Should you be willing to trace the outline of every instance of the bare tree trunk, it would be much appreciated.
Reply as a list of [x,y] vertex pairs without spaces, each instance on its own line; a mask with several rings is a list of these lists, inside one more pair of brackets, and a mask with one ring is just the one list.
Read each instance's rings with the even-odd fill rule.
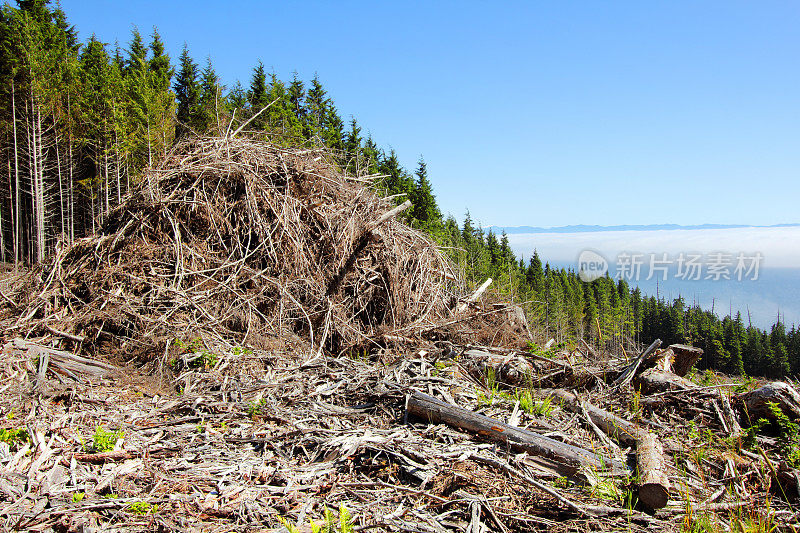
[[18,266],[20,258],[21,237],[20,210],[20,184],[18,158],[17,127],[15,97],[15,84],[12,76],[12,112],[14,151],[15,192],[14,199],[14,203],[15,207],[13,216],[14,220],[14,235],[13,239],[14,247],[14,254],[15,270]]
[[118,136],[116,128],[114,133],[115,137],[115,169],[117,192],[117,205],[121,204],[121,185],[120,168],[119,149],[119,145]]
[[108,156],[108,147],[104,139],[104,169],[105,191],[105,210],[104,214],[101,218],[101,220],[105,218],[110,210],[109,185],[109,172],[108,165],[109,167]]
[[40,111],[37,105],[36,114],[36,124],[35,135],[38,135],[38,140],[36,144],[37,173],[38,175],[37,200],[38,206],[36,222],[37,224],[37,262],[43,261],[45,256],[45,223],[44,186],[44,161],[42,147],[42,140],[41,117]]
[[68,212],[69,216],[68,221],[68,229],[69,227],[68,240],[70,245],[74,240],[74,218],[75,208],[73,165],[73,148],[71,116],[71,101],[69,91],[67,97],[68,136],[68,165],[69,177],[68,200]]
[[147,120],[147,127],[148,149],[148,167],[152,166],[152,142],[150,127],[150,118],[148,113]]
[[[0,204],[0,258],[4,264],[6,261],[6,251],[4,235],[5,231],[2,219],[3,206]],[[7,154],[8,174],[8,180],[10,185],[11,179],[11,174],[12,172],[10,156],[11,155]],[[13,217],[13,208],[9,210],[12,212],[12,219]],[[9,196],[9,203],[11,200],[11,196]]]
[[58,180],[60,211],[60,218],[61,234],[62,238],[66,234],[65,215],[65,209],[64,192],[62,175],[61,162],[59,150],[58,134],[56,129],[55,134],[55,141],[56,157]]

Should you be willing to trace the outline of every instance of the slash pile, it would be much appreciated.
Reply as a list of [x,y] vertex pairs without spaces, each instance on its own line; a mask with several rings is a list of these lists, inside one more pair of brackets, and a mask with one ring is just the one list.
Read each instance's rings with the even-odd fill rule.
[[144,359],[163,352],[169,340],[192,335],[259,346],[274,345],[274,341],[301,338],[313,348],[335,353],[372,343],[383,334],[413,336],[445,317],[454,298],[455,276],[445,258],[423,234],[394,219],[380,219],[392,206],[368,187],[369,178],[352,178],[340,172],[324,151],[289,149],[250,139],[208,138],[180,143],[158,168],[148,171],[138,189],[106,218],[99,234],[58,250],[52,261],[6,293],[6,325],[12,330],[39,333],[55,328],[108,354],[111,350],[140,353]]

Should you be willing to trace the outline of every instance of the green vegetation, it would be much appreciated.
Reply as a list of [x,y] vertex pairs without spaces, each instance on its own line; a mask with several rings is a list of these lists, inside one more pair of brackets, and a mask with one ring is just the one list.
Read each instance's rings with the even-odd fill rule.
[[777,404],[770,401],[767,405],[774,419],[779,431],[778,439],[782,456],[788,465],[794,468],[800,467],[800,425],[791,421],[787,415],[783,412]]
[[[311,519],[309,523],[312,533],[353,533],[354,529],[351,513],[343,503],[341,503],[338,510],[338,516],[326,507],[324,513],[324,523],[321,525]],[[278,517],[279,522],[291,533],[299,533],[300,529],[282,517]]]
[[0,428],[0,442],[5,442],[11,449],[15,449],[24,444],[32,441],[27,430],[23,428],[14,428],[10,429]]
[[260,400],[248,403],[247,413],[249,418],[254,419],[261,413],[262,408],[266,403],[264,399],[260,399]]
[[150,504],[146,502],[142,501],[138,501],[130,504],[125,510],[130,513],[139,515],[154,514],[158,511],[158,504]]
[[106,430],[101,426],[97,426],[93,438],[93,450],[99,453],[113,450],[118,440],[124,436],[124,432],[120,431],[114,432]]
[[85,492],[76,492],[72,494],[72,502],[75,503],[79,503],[83,500],[85,496]]
[[206,349],[201,338],[195,338],[188,343],[176,338],[173,344],[181,354],[181,358],[173,358],[170,363],[170,366],[177,371],[182,369],[185,364],[188,368],[208,370],[214,367],[219,360],[219,356],[215,353]]
[[[156,29],[146,39],[134,28],[128,48],[110,48],[93,37],[82,43],[63,10],[42,0],[5,5],[0,12],[0,73],[4,82],[0,86],[0,146],[10,157],[0,175],[0,189],[7,191],[7,202],[0,204],[0,261],[34,264],[53,252],[59,234],[69,243],[92,232],[142,175],[144,168],[164,156],[178,139],[195,134],[221,134],[251,118],[253,134],[280,144],[330,148],[343,171],[380,175],[375,188],[399,202],[409,197],[415,206],[399,216],[404,221],[431,234],[445,248],[473,286],[492,276],[495,289],[525,303],[530,325],[563,346],[584,340],[620,352],[630,339],[694,344],[705,351],[699,366],[737,374],[763,375],[769,377],[800,376],[800,333],[777,322],[768,332],[745,324],[740,315],[720,318],[698,307],[687,307],[682,297],[671,300],[643,296],[638,289],[631,290],[626,281],[604,277],[585,284],[574,271],[553,268],[535,253],[526,260],[513,255],[507,234],[498,235],[475,224],[468,211],[461,226],[452,215],[444,217],[437,204],[426,163],[421,157],[412,173],[402,167],[394,150],[382,150],[354,118],[346,125],[320,79],[281,81],[258,60],[244,85],[238,81],[226,91],[209,60],[199,67],[186,46],[174,66]],[[191,361],[194,368],[212,368],[219,356],[208,351]],[[194,354],[204,348],[186,346],[186,352]],[[234,348],[234,355],[247,351]]]

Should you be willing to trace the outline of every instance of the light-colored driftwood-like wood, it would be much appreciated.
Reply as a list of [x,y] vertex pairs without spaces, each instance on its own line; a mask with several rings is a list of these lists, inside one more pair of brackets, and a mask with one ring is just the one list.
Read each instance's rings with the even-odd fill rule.
[[460,314],[464,312],[469,306],[471,304],[477,301],[480,297],[487,289],[493,281],[492,278],[488,278],[485,282],[463,302],[459,304],[456,310],[456,314]]
[[637,469],[639,474],[638,493],[640,501],[652,509],[661,509],[668,504],[670,484],[665,469],[665,463],[663,449],[655,435],[645,431],[641,431],[636,443],[637,457]]
[[561,472],[567,475],[575,475],[582,469],[590,469],[596,471],[604,471],[609,464],[613,473],[622,473],[626,469],[621,463],[609,459],[603,460],[595,452],[587,450],[545,437],[537,433],[508,425],[497,420],[445,402],[419,392],[415,392],[407,398],[406,409],[408,415],[433,423],[442,423],[506,444],[511,448],[520,451],[552,461]]

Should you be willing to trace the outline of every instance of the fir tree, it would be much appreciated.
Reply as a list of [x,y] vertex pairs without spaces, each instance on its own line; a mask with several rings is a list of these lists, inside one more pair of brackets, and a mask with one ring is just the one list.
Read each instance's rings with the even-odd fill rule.
[[421,223],[422,227],[432,229],[441,222],[442,217],[435,199],[430,181],[427,174],[427,165],[421,156],[415,173],[416,179],[415,185],[411,199],[414,204],[413,213],[413,217]]
[[132,32],[131,42],[128,49],[128,58],[125,62],[124,67],[124,71],[126,75],[132,70],[139,68],[141,64],[146,64],[147,60],[147,49],[144,44],[139,30],[134,25]]
[[188,47],[185,43],[179,60],[180,66],[175,82],[174,87],[177,103],[177,111],[176,118],[178,122],[177,133],[179,137],[186,134],[190,131],[197,115],[200,95],[200,89],[197,78],[197,66],[189,54]]

